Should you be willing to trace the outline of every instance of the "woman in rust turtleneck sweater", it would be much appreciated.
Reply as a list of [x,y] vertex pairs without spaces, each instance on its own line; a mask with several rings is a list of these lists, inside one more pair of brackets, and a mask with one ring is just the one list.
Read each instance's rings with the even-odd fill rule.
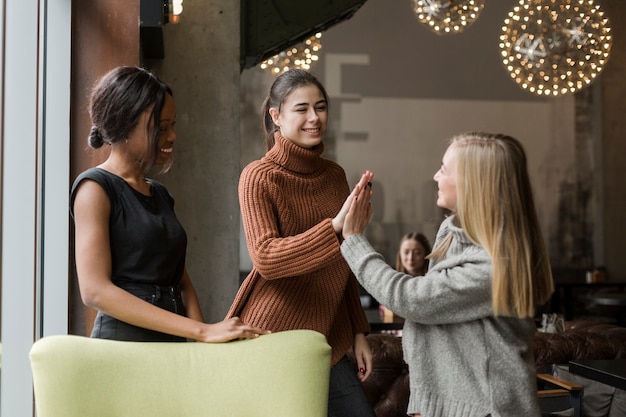
[[[289,70],[275,80],[263,105],[263,115],[267,152],[264,157],[251,163],[243,170],[239,185],[239,197],[248,248],[254,267],[242,285],[227,316],[239,316],[245,323],[276,332],[295,329],[311,329],[324,334],[332,348],[332,362],[328,416],[375,417],[360,383],[371,373],[371,352],[364,335],[371,329],[360,303],[357,282],[340,252],[342,226],[351,196],[344,170],[336,163],[321,157],[324,148],[322,141],[328,118],[328,98],[325,89],[314,76],[304,70]],[[344,354],[353,346],[359,369],[351,366]],[[365,185],[372,180],[372,174],[366,171],[359,182]]]

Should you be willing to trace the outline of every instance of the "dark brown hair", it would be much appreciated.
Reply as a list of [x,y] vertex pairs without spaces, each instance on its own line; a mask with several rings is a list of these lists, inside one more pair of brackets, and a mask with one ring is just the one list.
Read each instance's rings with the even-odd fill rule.
[[278,129],[269,113],[270,108],[275,108],[280,112],[281,106],[289,94],[294,90],[300,87],[311,85],[316,86],[322,93],[327,103],[329,102],[327,93],[324,87],[315,76],[305,70],[295,69],[291,69],[279,75],[272,85],[269,94],[264,101],[262,107],[262,119],[265,135],[266,150],[272,149],[274,142],[274,134]]
[[152,140],[152,155],[149,155],[148,167],[152,166],[157,154],[159,128],[161,112],[165,102],[166,94],[172,95],[172,89],[154,74],[147,70],[139,67],[121,66],[110,71],[98,80],[92,91],[89,106],[89,112],[92,122],[92,127],[88,137],[89,146],[96,149],[101,147],[105,144],[113,144],[126,140],[131,132],[136,126],[142,114],[152,106],[150,121],[147,128]]

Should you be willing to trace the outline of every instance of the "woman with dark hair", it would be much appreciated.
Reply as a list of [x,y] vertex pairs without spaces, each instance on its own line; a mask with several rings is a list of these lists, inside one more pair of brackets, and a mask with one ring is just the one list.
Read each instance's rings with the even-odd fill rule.
[[344,222],[342,253],[360,282],[374,297],[405,318],[402,341],[405,360],[409,366],[410,396],[407,414],[414,416],[433,417],[540,416],[536,390],[536,372],[532,347],[536,326],[533,318],[537,307],[547,302],[554,290],[549,260],[536,214],[524,149],[518,140],[506,135],[471,131],[453,138],[434,177],[438,185],[437,205],[453,212],[442,223],[437,234],[428,272],[423,276],[415,277],[394,270],[374,250],[362,234],[373,213],[368,203],[373,191],[360,185]]
[[[248,249],[253,263],[253,269],[242,285],[227,316],[240,316],[244,322],[275,332],[294,329],[310,329],[325,334],[332,351],[328,415],[338,417],[375,417],[359,380],[365,380],[371,372],[371,351],[364,335],[371,329],[361,306],[357,282],[340,254],[341,232],[346,211],[351,198],[344,170],[336,163],[320,157],[324,149],[323,138],[328,124],[328,97],[324,88],[314,76],[304,70],[290,70],[277,77],[262,107],[267,151],[264,157],[246,166],[240,176],[239,197]],[[346,356],[350,348],[354,349],[358,370],[352,366]],[[359,182],[365,186],[370,178],[364,174]]]
[[244,325],[238,317],[214,324],[204,323],[196,293],[185,267],[187,237],[174,212],[174,200],[165,187],[157,181],[145,177],[148,170],[155,165],[170,167],[176,135],[175,130],[176,108],[170,87],[147,70],[136,67],[117,67],[101,78],[92,91],[89,109],[93,125],[88,140],[91,148],[110,147],[110,154],[103,163],[80,174],[74,182],[71,192],[70,210],[74,219],[76,269],[82,300],[87,306],[98,310],[91,336],[98,338],[135,341],[185,341],[189,339],[206,342],[225,342],[233,339],[253,338],[266,332],[252,326]]

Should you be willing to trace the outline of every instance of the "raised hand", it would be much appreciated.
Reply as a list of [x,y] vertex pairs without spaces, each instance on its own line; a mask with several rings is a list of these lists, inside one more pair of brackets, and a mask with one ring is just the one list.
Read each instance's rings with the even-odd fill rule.
[[343,205],[336,217],[332,221],[333,227],[336,233],[342,232],[344,221],[349,209],[351,204],[359,189],[369,186],[371,189],[371,183],[373,179],[373,173],[367,169],[362,175],[359,181],[349,196],[348,196]]
[[371,180],[363,184],[363,176],[362,179],[356,186],[351,195],[352,199],[343,223],[342,232],[344,239],[355,234],[362,234],[372,218],[372,210],[370,202],[373,193],[372,191]]

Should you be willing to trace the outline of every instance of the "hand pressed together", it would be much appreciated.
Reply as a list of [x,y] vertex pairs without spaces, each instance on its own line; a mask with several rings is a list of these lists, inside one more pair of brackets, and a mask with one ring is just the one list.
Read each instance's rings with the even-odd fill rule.
[[345,201],[340,211],[337,215],[332,221],[334,229],[336,233],[341,233],[343,228],[344,222],[347,214],[354,199],[363,188],[367,188],[371,189],[371,182],[373,179],[373,172],[366,170],[362,175],[359,181]]
[[373,178],[373,173],[366,171],[359,182],[355,187],[351,195],[352,199],[343,223],[342,234],[345,239],[354,234],[362,234],[372,218],[372,210],[370,202],[373,193],[372,190],[371,181]]

